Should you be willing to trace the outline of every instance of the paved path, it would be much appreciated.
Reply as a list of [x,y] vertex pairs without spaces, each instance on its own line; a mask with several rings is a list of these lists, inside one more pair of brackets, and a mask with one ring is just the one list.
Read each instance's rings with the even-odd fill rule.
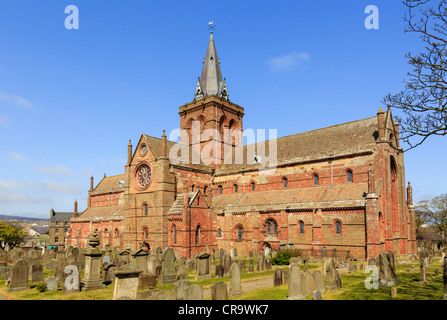
[[[273,275],[269,277],[267,277],[252,279],[242,280],[241,283],[242,291],[245,292],[262,288],[268,287],[272,287],[273,285]],[[204,299],[208,299],[211,298],[211,292],[210,287],[205,287],[204,290]],[[229,292],[229,282],[227,282],[227,288]]]

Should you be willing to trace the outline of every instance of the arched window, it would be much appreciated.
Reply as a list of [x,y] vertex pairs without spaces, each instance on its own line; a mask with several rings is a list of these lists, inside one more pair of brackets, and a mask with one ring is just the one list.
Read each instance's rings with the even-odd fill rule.
[[143,227],[143,235],[144,239],[145,239],[147,240],[149,236],[148,229],[146,226],[144,229]]
[[272,235],[277,236],[277,224],[275,220],[271,219],[266,222],[267,231],[267,235]]
[[206,186],[204,186],[203,192],[206,196],[207,192],[208,187]]
[[255,191],[255,187],[256,187],[254,182],[251,182],[250,186],[251,184],[251,191]]
[[196,185],[192,185],[191,190],[191,192],[194,192],[195,186]]
[[314,186],[318,186],[319,184],[319,178],[318,174],[314,174],[313,178],[314,176]]
[[300,221],[299,224],[299,232],[300,234],[304,234],[304,228],[305,226],[303,221]]
[[347,178],[347,182],[349,183],[353,182],[353,174],[352,170],[348,170],[346,173]]
[[221,228],[218,228],[217,231],[217,236],[218,238],[222,237],[222,232]]
[[221,185],[220,186],[219,184],[218,189],[219,194],[222,194],[223,193],[223,189]]
[[237,230],[237,241],[242,241],[243,239],[243,231],[242,227],[239,227]]
[[115,229],[115,237],[118,238],[119,236],[119,230],[117,229]]
[[288,187],[288,181],[286,177],[285,176],[282,180],[283,184],[283,187],[284,189]]
[[177,234],[176,225],[173,225],[173,243],[176,244],[177,242]]
[[234,189],[234,193],[238,193],[238,185],[236,184],[233,185]]
[[195,239],[195,243],[197,246],[200,242],[200,227],[199,224],[196,228]]
[[335,224],[335,234],[337,235],[341,235],[342,232],[341,223],[340,221],[336,221]]
[[147,204],[143,204],[143,213],[146,217],[148,214],[148,205]]

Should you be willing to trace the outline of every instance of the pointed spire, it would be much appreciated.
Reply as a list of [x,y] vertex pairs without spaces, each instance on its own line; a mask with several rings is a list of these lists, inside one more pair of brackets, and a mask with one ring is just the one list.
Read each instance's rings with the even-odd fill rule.
[[211,95],[216,95],[228,101],[228,93],[225,80],[223,79],[220,67],[220,61],[218,58],[216,49],[214,41],[213,32],[210,32],[210,36],[205,58],[203,62],[203,67],[201,77],[198,81],[195,94],[195,99],[200,99],[204,96]]

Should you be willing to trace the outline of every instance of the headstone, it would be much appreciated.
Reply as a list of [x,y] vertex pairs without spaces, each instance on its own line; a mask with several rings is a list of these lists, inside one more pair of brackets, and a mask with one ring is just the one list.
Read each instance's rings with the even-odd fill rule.
[[117,269],[116,268],[115,277],[116,275],[114,291],[113,300],[117,300],[123,297],[128,297],[134,300],[138,297],[139,275],[143,271],[131,264],[127,264]]
[[177,280],[185,279],[186,277],[186,269],[185,265],[179,265],[177,272]]
[[36,283],[43,282],[45,278],[44,277],[43,268],[41,264],[33,264],[31,270],[32,268],[31,275],[31,283],[35,284]]
[[224,274],[226,276],[228,276],[230,267],[231,267],[231,259],[230,255],[226,254],[225,255],[223,260]]
[[159,292],[150,297],[149,301],[150,300],[176,300],[177,298],[175,292],[172,290],[163,290]]
[[216,277],[223,277],[224,275],[224,268],[222,264],[220,264],[216,266]]
[[107,285],[112,283],[115,279],[116,266],[113,264],[108,264],[103,270],[103,283]]
[[265,266],[265,270],[267,271],[272,270],[272,264],[270,255],[269,255],[265,257],[265,263],[264,261]]
[[84,285],[82,290],[86,291],[104,288],[101,277],[101,260],[102,252],[98,248],[100,242],[98,238],[98,234],[95,229],[88,241],[89,248],[85,250],[84,254],[85,258],[85,269],[83,281]]
[[254,264],[253,259],[250,259],[249,262],[248,268],[248,272],[254,272]]
[[159,283],[161,284],[165,284],[174,283],[176,280],[176,275],[174,271],[174,267],[175,257],[173,250],[173,249],[168,247],[164,251],[161,257],[162,266],[161,273],[159,279]]
[[259,272],[264,271],[264,257],[263,255],[259,255],[257,261],[257,271]]
[[288,300],[305,300],[305,296],[302,289],[303,289],[302,283],[301,270],[301,269],[299,265],[300,264],[294,263],[289,266],[288,293],[287,301]]
[[136,266],[138,268],[144,271],[142,272],[144,273],[148,273],[148,256],[149,256],[148,252],[142,249],[139,249],[132,253],[132,264]]
[[311,272],[314,278],[314,280],[316,287],[317,290],[321,292],[319,293],[324,293],[326,288],[325,287],[324,282],[321,271],[319,270],[315,270]]
[[204,291],[202,286],[201,286],[197,284],[192,284],[186,288],[184,295],[184,300],[203,300]]
[[156,288],[156,275],[146,274],[140,273],[139,275],[138,290],[141,291],[149,291],[155,288]]
[[45,281],[47,287],[47,291],[57,291],[58,287],[58,282],[55,276],[49,276]]
[[326,287],[329,291],[329,292],[338,290],[340,287],[339,275],[336,269],[335,268],[335,263],[333,258],[329,258],[327,262],[326,271]]
[[397,295],[397,287],[393,286],[392,288],[391,286],[391,292],[390,294],[392,298],[395,298]]
[[302,273],[303,286],[303,290],[306,295],[312,296],[314,291],[317,291],[317,288],[314,279],[313,275],[308,271],[306,271]]
[[235,260],[231,266],[229,271],[230,279],[230,287],[229,292],[230,296],[236,297],[242,295],[243,295],[243,293],[241,285],[241,274],[239,265]]
[[0,267],[6,267],[8,262],[8,255],[7,251],[6,251],[2,249],[0,249]]
[[322,295],[322,293],[318,290],[317,290],[313,292],[313,300],[323,300]]
[[10,292],[24,290],[28,289],[28,283],[29,267],[27,263],[22,259],[19,259],[14,265],[12,269],[10,286],[8,290]]
[[202,279],[211,278],[211,276],[209,272],[209,260],[210,254],[208,253],[204,253],[198,256],[198,268],[197,272],[198,274],[196,278],[197,279]]
[[209,272],[211,276],[215,276],[216,274],[216,262],[212,261],[214,262],[210,262],[210,266],[209,267],[210,271]]
[[421,271],[420,278],[420,283],[425,284],[427,284],[428,283],[426,275],[426,263],[425,259],[420,259],[420,273]]
[[191,282],[187,280],[182,279],[175,282],[174,287],[174,291],[178,300],[184,300],[186,288],[190,286],[191,284]]
[[283,273],[281,268],[276,268],[274,271],[274,282],[273,280],[274,286],[279,286],[283,284]]
[[237,252],[237,248],[232,248],[230,252],[231,259],[232,258],[237,258],[238,256]]
[[228,300],[228,295],[227,286],[225,282],[222,281],[214,283],[210,288],[211,294],[211,300]]
[[161,267],[161,262],[155,254],[152,254],[148,256],[147,263],[147,273],[149,274],[156,275],[157,273],[156,274],[157,267]]

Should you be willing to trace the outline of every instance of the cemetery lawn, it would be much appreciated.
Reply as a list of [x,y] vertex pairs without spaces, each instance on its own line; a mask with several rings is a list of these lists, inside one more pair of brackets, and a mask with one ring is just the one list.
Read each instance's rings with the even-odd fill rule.
[[[403,264],[396,264],[396,271],[399,282],[396,286],[398,295],[393,299],[390,294],[392,288],[386,287],[381,287],[377,289],[366,289],[365,280],[370,273],[366,273],[362,270],[352,273],[341,273],[342,287],[339,291],[323,293],[323,300],[443,300],[443,287],[442,268],[439,259],[433,259],[433,264],[427,267],[427,276],[428,284],[419,283],[420,275],[419,262]],[[101,289],[69,294],[63,294],[61,289],[55,292],[40,292],[34,287],[27,290],[16,292],[8,292],[4,279],[0,279],[0,294],[11,300],[112,300],[114,288],[113,284]],[[287,284],[276,287],[256,287],[260,280],[267,282],[271,280],[273,286],[273,270],[249,273],[245,269],[241,276],[241,281],[247,285],[243,296],[234,298],[229,296],[229,300],[286,300],[288,292]],[[186,279],[193,283],[198,284],[206,288],[219,281],[225,281],[229,287],[229,277],[214,278],[199,280],[195,280],[196,272],[187,272]],[[157,285],[157,289],[162,290],[166,289],[171,290],[175,287],[173,283],[168,285]],[[317,264],[309,264],[310,271],[322,267]],[[46,276],[52,275],[54,271],[44,272]],[[439,275],[434,275],[437,268]],[[363,262],[355,262],[358,266]],[[289,266],[280,266],[284,269]],[[308,296],[308,300],[313,298]]]

